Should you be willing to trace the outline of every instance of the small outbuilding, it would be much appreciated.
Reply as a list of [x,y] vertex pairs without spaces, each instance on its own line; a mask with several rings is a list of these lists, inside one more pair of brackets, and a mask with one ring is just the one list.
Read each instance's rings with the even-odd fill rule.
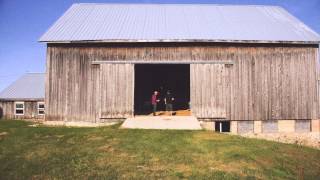
[[27,73],[1,92],[0,93],[0,119],[44,119],[45,113],[45,106],[44,102],[45,92],[45,73]]
[[319,97],[318,93],[319,55],[320,36],[284,9],[277,6],[190,4],[73,4],[39,40],[47,44],[46,103],[46,121],[82,121],[98,123],[144,114],[154,90],[165,91],[169,89],[176,98],[175,110],[190,110],[190,115],[194,116],[212,129],[241,133],[254,132],[301,132],[319,131]]

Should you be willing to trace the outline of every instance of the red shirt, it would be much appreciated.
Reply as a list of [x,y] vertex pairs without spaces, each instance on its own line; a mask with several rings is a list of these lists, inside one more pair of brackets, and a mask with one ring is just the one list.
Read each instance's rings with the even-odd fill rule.
[[151,100],[152,105],[158,104],[157,103],[157,95],[154,95],[153,93]]

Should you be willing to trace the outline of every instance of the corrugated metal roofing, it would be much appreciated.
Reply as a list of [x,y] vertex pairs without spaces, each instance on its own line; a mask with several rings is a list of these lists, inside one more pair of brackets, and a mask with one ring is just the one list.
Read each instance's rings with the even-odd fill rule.
[[45,95],[45,74],[43,73],[27,73],[1,92],[0,93],[0,99],[12,99],[16,100],[23,99],[44,99]]
[[244,41],[275,42],[283,41],[292,42],[320,42],[320,36],[281,7],[275,6],[232,5],[192,4],[73,4],[67,11],[40,39],[41,42],[88,41],[98,41],[115,42],[130,41],[134,42],[139,41],[155,42],[162,41],[231,41],[231,42]]

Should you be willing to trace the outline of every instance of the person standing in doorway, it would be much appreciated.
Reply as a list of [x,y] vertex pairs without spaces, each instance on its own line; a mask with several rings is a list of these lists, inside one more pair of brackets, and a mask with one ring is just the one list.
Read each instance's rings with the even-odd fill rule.
[[172,116],[173,106],[174,97],[172,96],[170,91],[168,90],[166,95],[164,99],[165,104],[166,108],[166,112],[169,112],[169,115]]
[[164,99],[165,95],[165,91],[163,86],[160,86],[158,94],[158,98],[160,101],[157,105],[157,110],[162,111],[166,110],[165,109],[165,105],[164,102],[161,101]]
[[151,103],[153,107],[153,116],[156,116],[157,106],[158,102],[160,101],[157,96],[158,96],[158,91],[154,91],[154,92],[151,98]]

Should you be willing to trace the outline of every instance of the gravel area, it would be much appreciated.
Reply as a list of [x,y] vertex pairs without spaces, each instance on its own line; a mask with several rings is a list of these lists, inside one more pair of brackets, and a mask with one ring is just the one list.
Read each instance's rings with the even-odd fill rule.
[[239,134],[242,136],[252,138],[259,138],[274,141],[286,143],[302,145],[312,147],[319,149],[320,149],[320,133],[318,132],[310,132],[308,133],[264,133],[258,134],[254,133],[246,134]]

